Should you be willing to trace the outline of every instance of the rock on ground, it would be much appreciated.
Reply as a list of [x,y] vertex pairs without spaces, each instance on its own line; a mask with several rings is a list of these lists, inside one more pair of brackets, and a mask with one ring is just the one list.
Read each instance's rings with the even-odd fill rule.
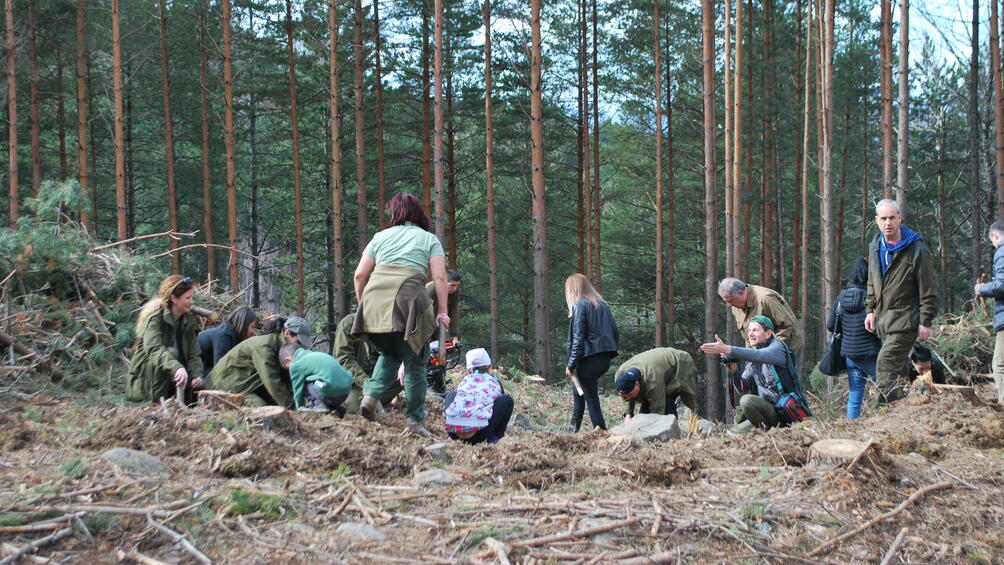
[[418,486],[433,485],[437,484],[442,485],[458,484],[461,480],[455,475],[443,469],[428,469],[417,474],[414,478],[414,483]]
[[639,414],[627,421],[611,429],[610,433],[614,436],[626,436],[643,441],[656,442],[663,442],[673,439],[679,439],[681,435],[676,416],[670,415],[646,414]]
[[103,453],[99,458],[103,460],[118,466],[128,472],[144,475],[149,475],[170,474],[167,466],[160,460],[144,452],[123,448],[114,448]]
[[346,522],[339,525],[336,531],[341,534],[351,538],[374,541],[385,541],[387,538],[386,534],[367,524],[359,522]]

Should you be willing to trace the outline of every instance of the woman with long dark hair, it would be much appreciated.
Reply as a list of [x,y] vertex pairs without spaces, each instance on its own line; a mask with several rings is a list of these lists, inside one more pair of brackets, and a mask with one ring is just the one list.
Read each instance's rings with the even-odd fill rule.
[[[432,436],[424,424],[426,413],[424,405],[427,390],[426,367],[429,356],[428,343],[438,324],[449,326],[447,277],[445,267],[445,254],[441,243],[435,235],[429,232],[429,219],[417,198],[407,193],[398,193],[388,202],[387,209],[391,218],[390,227],[375,234],[364,250],[354,274],[354,288],[359,305],[352,331],[353,336],[365,334],[380,354],[371,377],[364,382],[360,413],[369,420],[376,419],[378,398],[396,381],[398,366],[404,365],[404,386],[407,399],[406,426],[408,431],[426,437]],[[436,307],[424,287],[429,278],[435,283]]]
[[868,263],[866,259],[860,257],[855,264],[849,284],[837,297],[827,323],[828,331],[842,331],[843,337],[841,352],[846,362],[849,390],[846,414],[848,419],[857,419],[860,415],[863,397],[866,386],[866,378],[875,379],[877,355],[881,345],[877,337],[865,329],[864,321],[867,314],[865,304],[867,293]]
[[255,335],[259,321],[257,315],[253,309],[247,306],[241,306],[233,311],[221,325],[201,331],[198,335],[198,342],[204,367],[207,374],[220,359],[236,345],[246,339]]
[[566,279],[564,287],[569,319],[567,343],[568,355],[565,374],[573,379],[572,393],[573,399],[573,409],[570,429],[574,432],[579,431],[585,408],[588,408],[592,426],[606,429],[598,394],[600,379],[604,376],[617,352],[619,333],[610,308],[593,286],[587,277],[581,274],[573,274]]

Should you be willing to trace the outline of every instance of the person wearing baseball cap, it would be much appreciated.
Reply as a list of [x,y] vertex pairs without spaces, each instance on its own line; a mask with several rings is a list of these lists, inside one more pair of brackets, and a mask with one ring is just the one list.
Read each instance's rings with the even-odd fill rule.
[[677,403],[681,402],[690,409],[692,413],[696,413],[696,368],[690,354],[684,351],[667,347],[651,349],[634,356],[621,365],[616,372],[615,387],[622,397],[628,402],[628,410],[625,414],[625,420],[634,415],[636,403],[640,405],[638,413],[668,414],[677,415]]
[[469,350],[466,356],[466,366],[470,372],[461,382],[456,390],[447,394],[445,398],[444,427],[451,439],[463,441],[468,444],[485,443],[494,443],[503,437],[514,407],[514,402],[511,396],[506,394],[499,380],[490,373],[491,360],[487,351],[482,348]]

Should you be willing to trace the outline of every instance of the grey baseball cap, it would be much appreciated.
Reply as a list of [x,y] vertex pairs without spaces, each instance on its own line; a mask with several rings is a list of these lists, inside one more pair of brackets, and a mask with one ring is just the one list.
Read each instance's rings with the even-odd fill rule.
[[284,328],[297,335],[299,342],[306,348],[311,348],[313,331],[308,321],[300,317],[289,317],[284,325]]

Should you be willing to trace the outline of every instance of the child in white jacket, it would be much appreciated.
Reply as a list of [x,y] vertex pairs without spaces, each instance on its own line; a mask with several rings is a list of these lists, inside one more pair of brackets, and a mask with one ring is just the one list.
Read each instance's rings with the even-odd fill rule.
[[466,356],[466,366],[470,373],[463,378],[456,391],[448,393],[445,399],[445,428],[450,438],[472,444],[484,442],[495,443],[504,436],[514,405],[512,397],[506,394],[499,380],[489,372],[491,365],[490,357],[485,349],[479,348],[468,352]]

